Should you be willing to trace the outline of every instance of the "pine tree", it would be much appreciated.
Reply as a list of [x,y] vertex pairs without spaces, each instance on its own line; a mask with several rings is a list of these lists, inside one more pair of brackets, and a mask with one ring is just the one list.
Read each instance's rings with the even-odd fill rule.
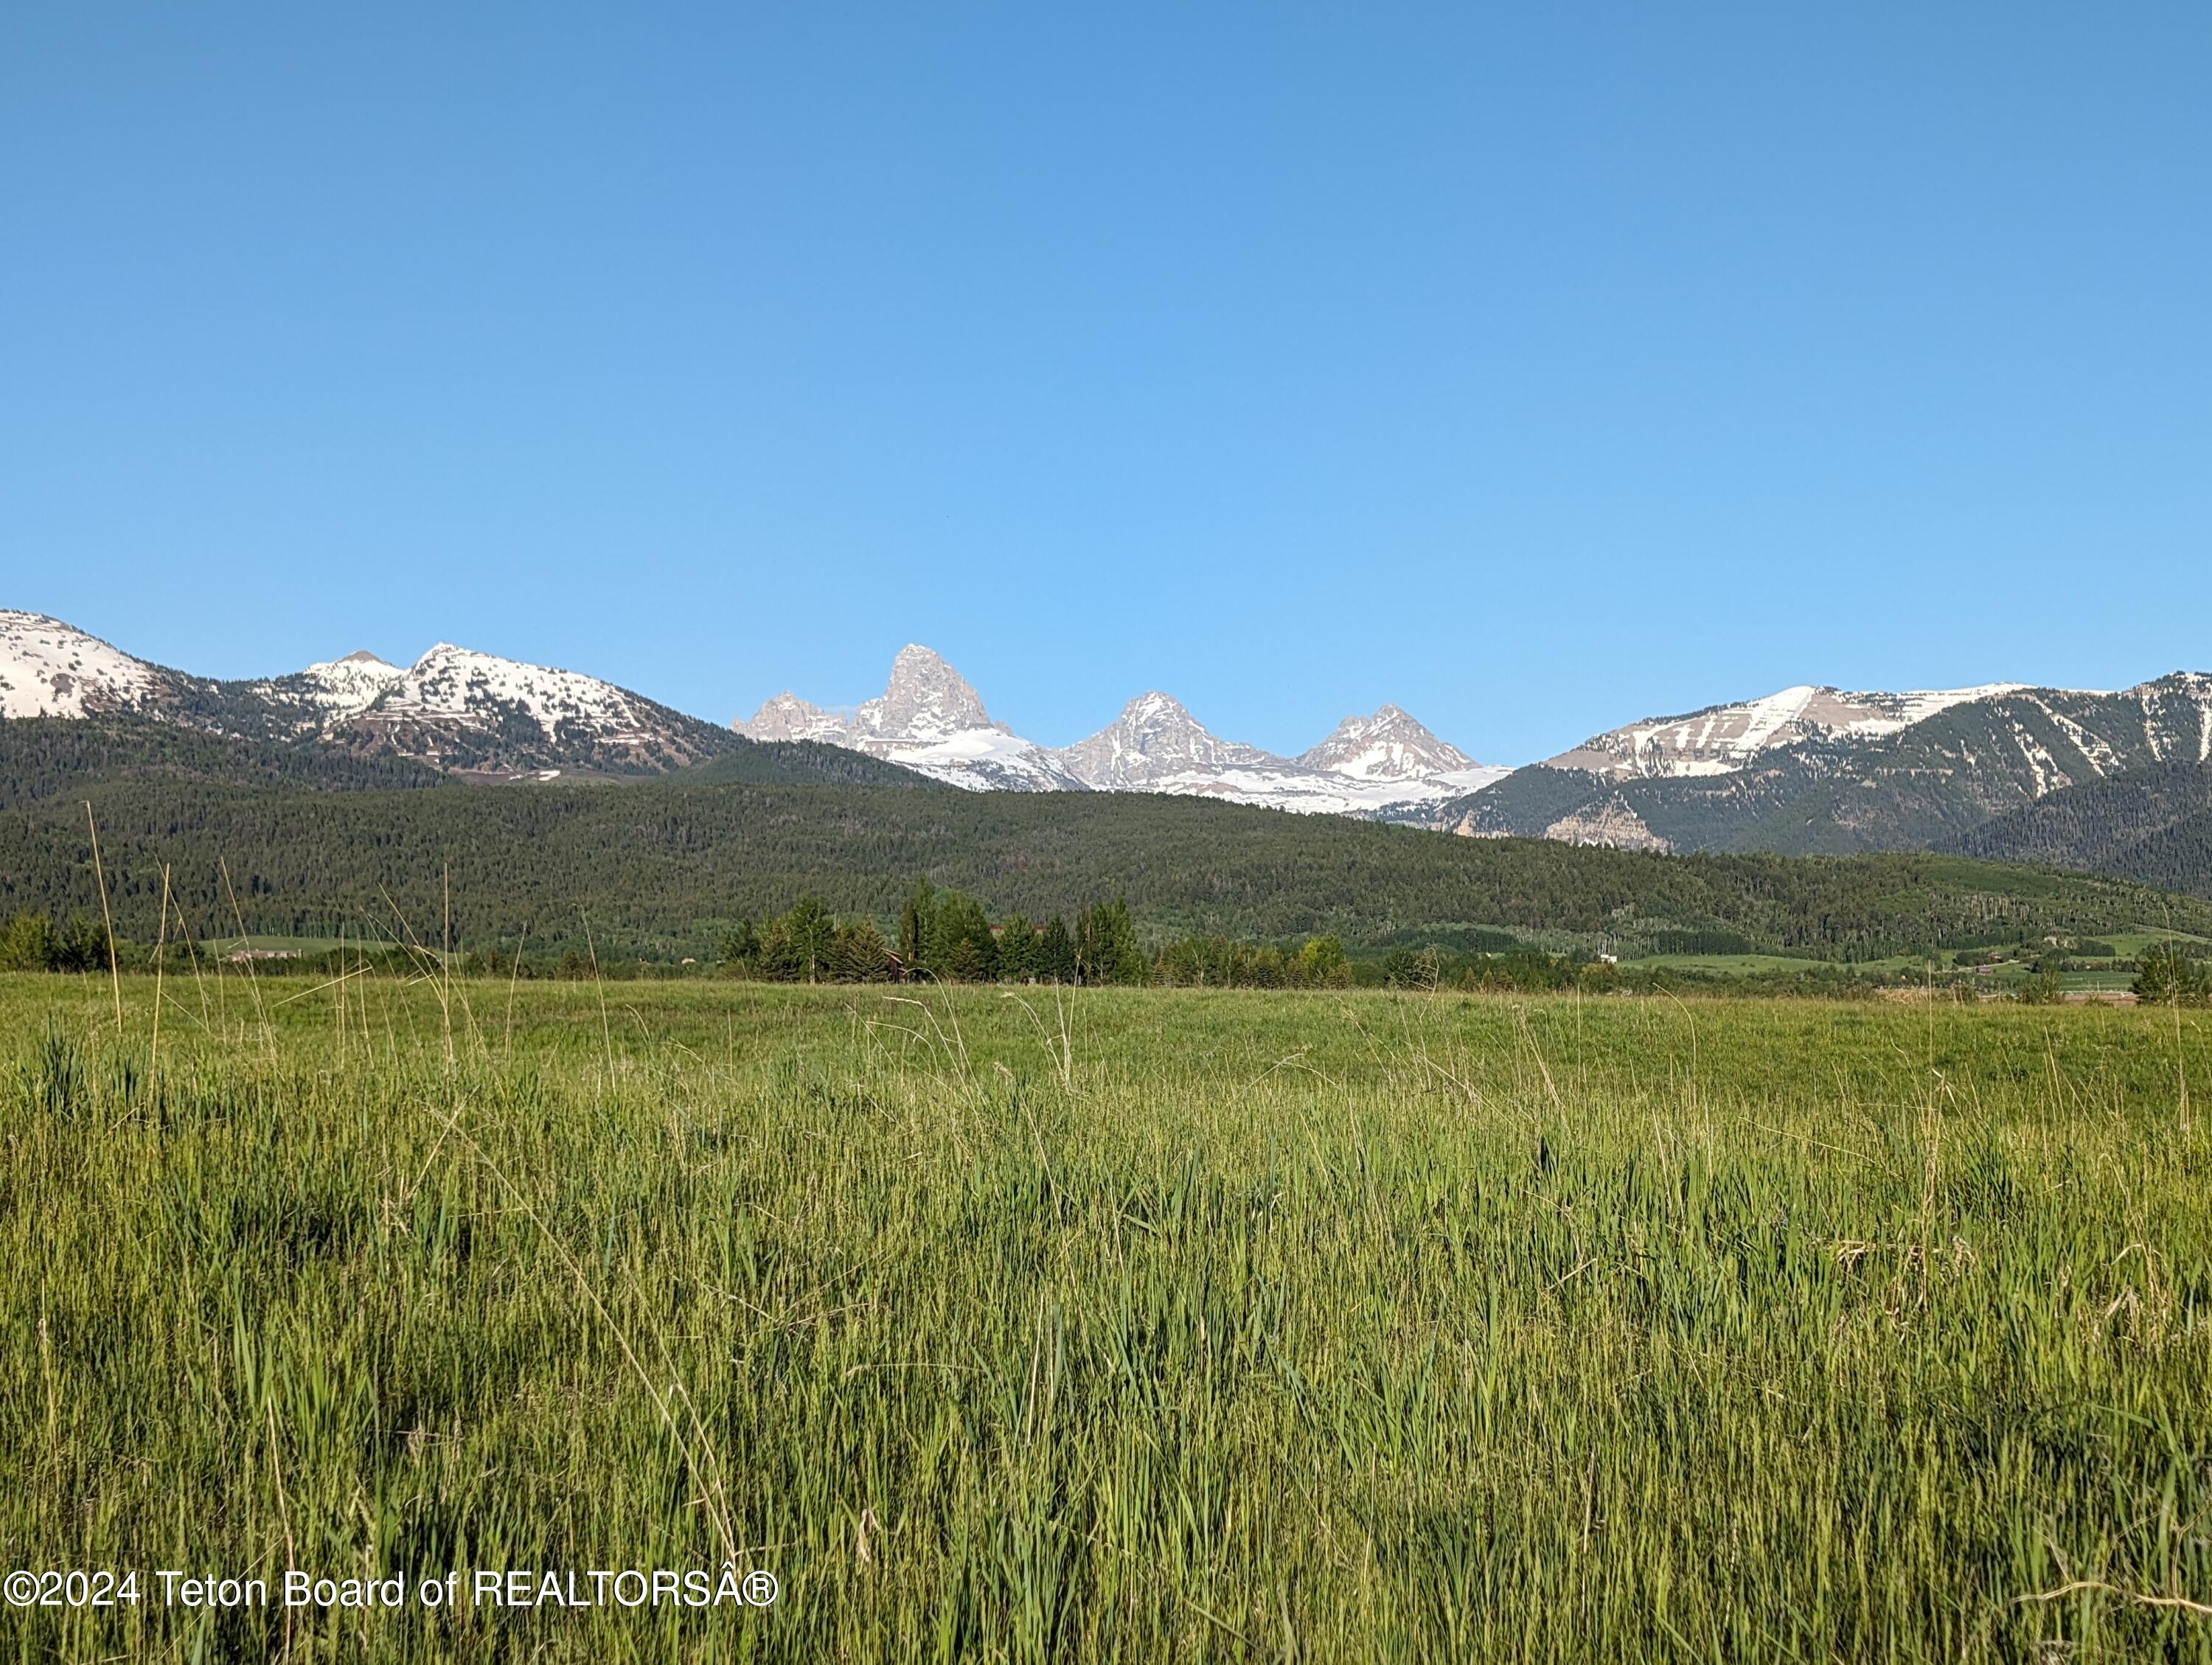
[[997,975],[997,945],[982,906],[973,897],[955,890],[939,894],[925,940],[927,963],[933,975],[956,981],[989,981]]
[[836,935],[836,925],[822,897],[811,892],[801,896],[781,922],[800,976],[809,982],[816,981],[825,970],[828,954]]
[[1000,980],[1024,983],[1036,975],[1035,968],[1038,947],[1036,931],[1024,915],[1018,911],[1004,915],[997,930],[997,971]]
[[2139,1000],[2146,1004],[2197,1005],[2204,1002],[2212,988],[2212,976],[2197,967],[2173,943],[2160,943],[2151,947],[2140,957],[2135,989]]
[[758,928],[751,919],[743,919],[722,938],[719,952],[720,960],[733,969],[750,968],[759,959],[762,949],[762,938]]
[[1140,984],[1147,981],[1148,972],[1126,900],[1118,897],[1083,909],[1079,913],[1078,943],[1083,981],[1097,984]]
[[62,941],[51,920],[44,914],[27,911],[16,914],[4,934],[0,936],[0,970],[44,971],[61,969]]
[[1094,909],[1090,903],[1079,904],[1076,913],[1073,936],[1075,969],[1074,981],[1089,985],[1102,981],[1097,974],[1098,959],[1097,941]]
[[1036,975],[1042,981],[1070,985],[1077,980],[1077,957],[1074,939],[1064,920],[1056,914],[1048,923],[1038,941],[1034,961]]
[[926,953],[931,926],[935,913],[934,891],[927,876],[920,878],[902,908],[897,952],[905,975],[911,977],[927,971]]
[[843,982],[870,982],[889,980],[893,963],[890,948],[872,921],[862,921],[859,924],[838,928],[828,957],[828,974],[832,980]]

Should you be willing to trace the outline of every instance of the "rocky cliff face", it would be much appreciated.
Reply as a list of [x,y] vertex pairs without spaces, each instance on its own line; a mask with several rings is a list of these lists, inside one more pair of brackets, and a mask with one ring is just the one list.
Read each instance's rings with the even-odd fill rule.
[[909,644],[896,654],[884,692],[859,707],[849,721],[787,692],[769,701],[749,720],[732,725],[738,733],[757,739],[811,739],[848,747],[909,768],[927,776],[972,790],[1079,790],[1084,784],[1066,773],[1045,750],[991,720],[978,693],[942,657],[926,647]]
[[1004,727],[993,723],[976,690],[937,653],[925,647],[909,644],[896,654],[884,694],[859,706],[852,727],[856,735],[908,744],[927,744],[976,731]]
[[1287,761],[1254,747],[1218,738],[1207,730],[1174,697],[1154,690],[1130,701],[1115,721],[1085,739],[1053,754],[1070,773],[1087,786],[1097,790],[1141,791],[1162,789],[1167,783],[1205,775],[1242,770],[1280,770],[1292,767]]
[[1473,758],[1438,737],[1396,705],[1385,705],[1369,717],[1346,716],[1324,741],[1300,755],[1297,761],[1303,766],[1366,781],[1421,783],[1478,769]]
[[732,725],[736,731],[758,741],[812,741],[849,745],[848,720],[835,713],[811,704],[787,690],[765,702],[751,719]]

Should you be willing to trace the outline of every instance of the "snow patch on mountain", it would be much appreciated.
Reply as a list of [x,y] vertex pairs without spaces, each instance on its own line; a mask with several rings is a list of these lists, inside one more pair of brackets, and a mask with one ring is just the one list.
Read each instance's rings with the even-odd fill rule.
[[405,678],[408,671],[362,649],[335,660],[312,664],[298,674],[311,702],[334,716],[349,715],[367,708]]
[[0,609],[0,715],[9,719],[48,716],[77,718],[105,713],[139,711],[156,702],[170,674],[58,620],[26,611]]
[[1647,720],[1595,736],[1547,762],[1550,768],[1578,769],[1617,778],[1673,778],[1723,775],[1741,770],[1765,751],[1809,740],[1875,738],[1900,732],[1957,704],[2019,691],[2021,684],[1995,684],[1965,689],[1902,692],[1846,692],[1826,686],[1799,685],[1752,701],[1713,706],[1686,715]]
[[648,703],[617,686],[580,673],[527,664],[440,642],[388,684],[369,710],[386,718],[439,719],[487,731],[519,712],[535,722],[547,738],[568,732],[617,744],[643,743],[652,737]]
[[[2196,761],[2212,761],[2212,675],[2198,672],[2176,672],[2126,690],[2142,708],[2151,756],[2156,762],[2186,755],[2193,738]],[[2193,726],[2193,737],[2186,732]]]
[[242,691],[264,702],[298,735],[319,734],[333,724],[365,712],[407,675],[406,671],[362,649],[334,660],[317,663],[285,676],[256,680],[242,684]]

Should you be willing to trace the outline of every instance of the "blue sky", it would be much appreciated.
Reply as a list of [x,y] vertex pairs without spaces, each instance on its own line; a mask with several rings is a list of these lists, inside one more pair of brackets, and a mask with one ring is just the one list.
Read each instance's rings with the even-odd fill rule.
[[1139,5],[119,7],[93,3],[0,14],[0,602],[57,614],[146,656],[215,675],[262,674],[362,646],[404,659],[439,638],[598,673],[722,720],[787,685],[823,703],[866,698],[907,640],[939,647],[1020,732],[1061,744],[1160,686],[1229,737],[1296,750],[1347,713],[1395,700],[1486,761],[1525,762],[1620,720],[1815,680],[1867,688],[2021,679],[2112,687],[2212,658],[2212,7],[2192,5]]

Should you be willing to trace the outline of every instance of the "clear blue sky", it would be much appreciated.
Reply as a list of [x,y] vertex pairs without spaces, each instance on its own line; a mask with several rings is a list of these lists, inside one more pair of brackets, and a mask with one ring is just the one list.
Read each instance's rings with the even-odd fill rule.
[[2114,687],[2212,656],[2212,6],[2193,4],[1290,5],[112,6],[92,1],[0,13],[0,602],[57,614],[149,657],[216,675],[268,673],[362,646],[404,659],[440,638],[595,672],[721,720],[787,685],[825,703],[866,697],[908,639],[940,648],[1020,732],[1066,743],[1160,686],[1229,737],[1296,750],[1346,713],[1395,700],[1486,760],[1526,761],[1620,720],[1815,680],[1863,688],[2020,679]]

